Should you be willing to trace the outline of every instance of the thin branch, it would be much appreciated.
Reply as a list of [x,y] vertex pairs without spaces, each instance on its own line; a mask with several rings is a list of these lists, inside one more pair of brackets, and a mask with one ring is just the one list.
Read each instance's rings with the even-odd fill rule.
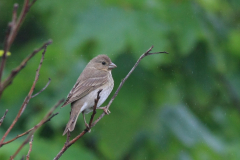
[[8,43],[10,38],[10,36],[16,23],[16,18],[17,14],[18,4],[14,4],[12,17],[12,21],[8,23],[8,24],[5,37],[4,44],[4,52],[1,60],[0,73],[0,87],[1,89],[1,84],[2,76],[6,61],[7,57],[7,52],[9,51],[11,44]]
[[21,26],[24,19],[30,8],[28,7],[29,3],[29,0],[24,0],[24,4],[20,14],[17,20],[16,19],[16,24],[15,22],[12,26],[11,32],[8,39],[7,44],[8,42],[8,50],[10,49],[11,45],[13,42],[19,30],[20,26]]
[[[16,137],[6,142],[3,142],[0,147],[1,149],[2,146],[12,142],[13,141],[21,137],[30,133],[34,128],[33,126],[32,128],[25,132],[16,136]],[[43,124],[44,124],[51,120],[54,116],[58,115],[58,111],[57,113],[51,115]],[[41,121],[40,122],[36,125],[40,125]]]
[[17,20],[17,13],[18,7],[19,7],[17,3],[15,3],[14,6],[12,16],[12,23],[11,21],[12,24],[10,25],[15,25],[15,24]]
[[0,127],[3,122],[5,118],[8,111],[8,110],[7,108],[3,116],[0,120]]
[[82,132],[72,140],[70,141],[69,142],[70,137],[70,133],[68,130],[67,134],[67,138],[66,142],[61,150],[54,159],[54,160],[58,160],[66,150],[80,138],[85,134],[88,133],[89,130],[91,129],[94,116],[95,116],[96,112],[97,105],[100,98],[100,96],[99,95],[102,90],[101,88],[97,93],[97,97],[94,101],[95,103],[93,108],[93,112],[91,116],[91,118],[89,123],[89,127],[86,127],[83,132]]
[[20,65],[11,71],[11,73],[2,84],[0,88],[0,98],[5,88],[9,86],[12,82],[15,77],[26,65],[29,60],[36,55],[36,54],[47,46],[51,44],[52,42],[52,40],[49,40],[43,44],[40,48],[36,49],[26,58],[22,61]]
[[45,51],[46,53],[46,47],[48,46],[45,46],[44,51],[43,51],[41,60],[37,70],[36,73],[35,79],[31,88],[21,107],[16,117],[9,128],[8,129],[5,133],[0,142],[0,147],[11,130],[18,120],[21,115],[24,111],[28,103],[31,98],[33,92],[36,84],[39,77],[39,73],[44,59]]
[[99,96],[102,90],[101,88],[97,93],[97,98],[95,100],[95,104],[93,108],[93,112],[90,119],[89,126],[91,129],[92,125],[92,124],[94,117],[96,113],[97,104],[100,98],[100,96]]
[[24,3],[23,7],[20,14],[18,18],[17,19],[17,14],[18,4],[14,4],[13,12],[12,16],[12,20],[9,24],[7,30],[6,37],[5,35],[4,52],[1,60],[0,73],[0,87],[1,89],[2,76],[6,61],[7,57],[7,53],[10,49],[13,42],[16,36],[23,21],[27,13],[32,5],[36,0],[32,0],[34,1],[29,5],[29,0],[25,0]]
[[[93,114],[92,113],[91,119],[89,123],[89,127],[87,127],[77,136],[72,140],[65,144],[61,150],[54,159],[54,160],[58,160],[66,150],[80,138],[84,135],[93,127],[107,114],[104,111],[97,120],[93,123],[92,123],[94,116],[96,113],[96,108],[98,101],[100,98],[99,93],[102,91],[99,91],[97,97],[97,99],[95,99],[95,102]],[[123,85],[128,78],[138,65],[141,60],[145,57],[150,55],[164,53],[169,54],[166,52],[160,52],[150,53],[151,49],[152,51],[153,46],[152,46],[143,54],[142,54],[133,67],[126,76],[121,82],[118,88],[113,96],[106,107],[106,110],[108,110],[114,99],[115,99]]]
[[41,89],[38,93],[34,94],[31,98],[33,98],[40,94],[42,92],[47,88],[51,81],[50,77],[49,80],[45,87]]
[[20,151],[24,146],[25,145],[28,143],[31,137],[38,128],[41,127],[52,114],[55,109],[62,103],[63,103],[64,99],[60,100],[54,107],[53,106],[46,116],[42,119],[40,123],[35,126],[34,127],[32,131],[28,136],[26,139],[17,150],[14,154],[14,155],[9,158],[12,160],[13,160]]
[[68,131],[67,134],[67,138],[65,144],[66,145],[69,143],[70,139],[70,131]]
[[31,151],[32,151],[32,144],[34,135],[32,135],[31,140],[29,142],[29,150],[27,156],[26,155],[26,160],[29,160]]
[[8,46],[7,41],[9,37],[11,30],[11,26],[9,22],[6,32],[5,40],[3,41],[5,41],[4,46],[4,52],[2,56],[0,70],[0,90],[1,88],[1,84],[2,76],[4,68],[6,62],[8,49],[7,50]]
[[[152,46],[143,54],[142,54],[133,67],[126,76],[121,82],[118,88],[111,99],[106,107],[106,110],[108,110],[114,99],[115,99],[123,85],[127,79],[128,79],[131,74],[135,69],[143,58],[147,56],[155,54],[159,54],[163,53],[168,54],[168,52],[160,52],[150,53],[150,52],[154,46]],[[96,125],[106,114],[104,111],[99,117],[93,124],[92,127]]]

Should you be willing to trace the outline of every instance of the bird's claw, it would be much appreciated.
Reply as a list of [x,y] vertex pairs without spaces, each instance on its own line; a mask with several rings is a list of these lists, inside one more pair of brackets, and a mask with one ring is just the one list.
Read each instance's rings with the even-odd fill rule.
[[110,110],[105,107],[103,110],[105,113],[105,114],[109,115],[111,113]]

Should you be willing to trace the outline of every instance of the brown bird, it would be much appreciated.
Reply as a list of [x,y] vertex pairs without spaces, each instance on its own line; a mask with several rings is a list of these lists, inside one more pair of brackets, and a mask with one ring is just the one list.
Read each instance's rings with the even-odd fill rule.
[[99,93],[100,98],[97,105],[97,109],[103,109],[105,113],[106,113],[110,112],[104,107],[100,107],[101,105],[107,98],[111,92],[114,86],[114,81],[112,77],[111,70],[117,67],[114,63],[112,63],[110,58],[106,55],[99,55],[91,60],[87,65],[77,80],[76,84],[74,86],[68,95],[66,100],[62,107],[66,106],[67,104],[71,103],[71,108],[70,119],[63,133],[64,136],[68,131],[73,131],[75,127],[79,114],[82,113],[83,115],[84,121],[86,126],[88,127],[88,125],[85,119],[85,114],[89,113],[89,112],[93,111],[93,107],[95,103],[94,101],[97,97],[97,92],[102,89],[103,90]]

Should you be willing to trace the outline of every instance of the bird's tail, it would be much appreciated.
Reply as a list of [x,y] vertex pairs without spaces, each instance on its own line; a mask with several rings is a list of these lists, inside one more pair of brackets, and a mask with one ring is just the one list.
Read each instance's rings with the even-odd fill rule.
[[75,107],[72,107],[70,118],[69,122],[68,122],[64,131],[63,134],[64,136],[68,131],[72,132],[74,130],[78,117],[80,113],[80,111],[78,110],[75,111]]

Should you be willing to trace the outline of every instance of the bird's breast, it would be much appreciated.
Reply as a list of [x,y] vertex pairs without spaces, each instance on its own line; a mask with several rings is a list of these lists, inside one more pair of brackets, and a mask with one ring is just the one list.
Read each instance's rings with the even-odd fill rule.
[[81,110],[85,112],[83,113],[88,113],[92,111],[93,109],[94,103],[95,105],[95,100],[97,97],[98,92],[101,88],[102,90],[99,95],[100,97],[99,101],[98,102],[97,107],[100,107],[105,101],[108,97],[112,91],[114,86],[114,82],[113,81],[112,76],[110,77],[108,82],[102,86],[94,90],[87,95],[81,100],[86,102],[89,104],[83,109]]

